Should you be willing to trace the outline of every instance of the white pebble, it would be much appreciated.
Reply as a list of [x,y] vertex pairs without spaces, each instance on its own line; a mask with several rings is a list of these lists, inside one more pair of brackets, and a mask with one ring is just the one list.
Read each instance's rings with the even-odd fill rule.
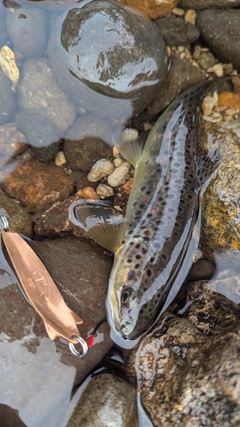
[[203,115],[202,118],[204,121],[212,122],[213,123],[217,123],[221,121],[221,118],[215,118]]
[[109,197],[113,196],[114,192],[112,188],[108,185],[101,183],[100,183],[96,189],[96,192],[99,197],[103,199],[107,197]]
[[56,166],[62,166],[66,163],[66,159],[64,154],[63,151],[59,151],[56,156],[55,158],[55,162]]
[[211,96],[206,96],[204,100],[203,101],[202,106],[203,114],[206,116],[210,116],[212,112],[213,108],[216,104],[216,103],[215,99]]
[[116,167],[120,166],[123,162],[123,160],[122,159],[118,157],[118,158],[113,159],[113,163],[115,167]]
[[108,183],[111,187],[116,187],[120,185],[124,184],[128,175],[131,165],[126,161],[120,165],[109,175],[107,179]]
[[214,72],[217,77],[223,77],[224,73],[223,65],[220,63],[216,64],[213,67]]
[[172,10],[172,13],[178,16],[182,16],[186,13],[185,12],[183,9],[176,7]]
[[95,163],[91,169],[87,176],[87,179],[91,182],[96,182],[112,173],[114,171],[114,167],[113,162],[107,159],[101,159]]
[[121,138],[123,142],[131,142],[135,141],[138,137],[138,133],[137,129],[131,128],[126,128],[123,133]]

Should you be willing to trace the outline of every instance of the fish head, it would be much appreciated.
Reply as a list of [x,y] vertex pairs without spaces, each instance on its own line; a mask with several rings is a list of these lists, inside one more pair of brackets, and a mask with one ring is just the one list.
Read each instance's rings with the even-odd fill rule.
[[[148,256],[148,251],[145,245],[137,243],[136,246],[137,252],[132,248],[126,249],[117,255],[114,262],[109,281],[108,293],[106,303],[108,319],[111,329],[111,337],[115,343],[124,348],[130,348],[126,341],[130,340],[134,343],[147,331],[154,320],[159,307],[158,303],[159,297],[159,293],[153,293],[151,285],[152,282],[144,267]],[[130,260],[134,260],[133,264]]]

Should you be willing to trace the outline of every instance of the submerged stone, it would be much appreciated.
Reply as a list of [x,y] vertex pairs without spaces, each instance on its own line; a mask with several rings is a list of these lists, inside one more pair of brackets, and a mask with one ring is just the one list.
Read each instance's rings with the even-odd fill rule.
[[96,1],[84,6],[75,7],[60,16],[53,27],[49,40],[48,53],[52,70],[57,81],[68,97],[81,108],[98,115],[120,120],[124,120],[142,111],[153,99],[166,78],[168,62],[165,43],[156,25],[151,21],[114,1]]

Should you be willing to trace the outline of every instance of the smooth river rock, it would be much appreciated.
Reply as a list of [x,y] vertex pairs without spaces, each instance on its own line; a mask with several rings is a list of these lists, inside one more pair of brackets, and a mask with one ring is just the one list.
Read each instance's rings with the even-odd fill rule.
[[57,19],[51,31],[48,47],[48,55],[53,73],[60,86],[69,97],[82,109],[104,117],[108,117],[117,120],[124,120],[139,113],[149,104],[165,81],[167,73],[168,61],[165,43],[156,25],[150,20],[113,0],[108,1],[96,1],[86,5],[72,8]]

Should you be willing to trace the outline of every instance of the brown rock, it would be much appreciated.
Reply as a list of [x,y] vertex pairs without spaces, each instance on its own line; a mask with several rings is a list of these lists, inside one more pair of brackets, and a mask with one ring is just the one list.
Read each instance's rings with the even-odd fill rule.
[[[112,344],[109,335],[109,329],[106,323],[100,327],[94,346],[89,351],[85,358],[81,360],[72,355],[66,342],[59,339],[53,342],[48,338],[42,321],[25,299],[19,289],[15,284],[15,279],[4,272],[2,258],[2,273],[0,277],[0,348],[1,358],[4,362],[0,371],[1,395],[1,401],[20,412],[22,421],[27,425],[31,425],[33,419],[40,425],[60,425],[60,421],[63,417],[71,398],[72,390],[104,356],[109,350]],[[93,327],[106,316],[104,299],[106,295],[108,278],[111,266],[111,259],[103,254],[102,250],[86,242],[73,238],[66,238],[53,241],[36,242],[33,247],[38,253],[55,281],[67,304],[73,310],[82,318],[84,323],[80,327],[80,332],[84,339]]]
[[44,164],[46,163],[41,163],[34,159],[30,161],[26,161],[16,168],[9,176],[5,178],[1,185],[4,192],[9,196],[19,200],[22,206],[26,206],[30,212],[38,212],[47,208],[57,201],[63,200],[69,197],[73,190],[73,183],[66,175],[63,170],[52,163]]
[[128,5],[140,10],[142,12],[148,16],[153,19],[160,17],[165,16],[171,12],[173,8],[177,5],[178,1],[176,0],[144,0],[146,1],[138,0],[120,0],[120,2],[128,4]]
[[[184,313],[184,318],[179,318],[168,312],[165,317],[161,318],[151,333],[142,338],[138,346],[131,351],[127,363],[127,372],[130,379],[137,385],[142,404],[155,427],[183,427],[208,425],[214,427],[221,425],[232,427],[238,425],[240,414],[240,366],[238,348],[240,343],[239,324],[239,310],[237,305],[230,302],[221,295],[214,293],[205,282],[197,282],[190,285],[187,298],[188,308]],[[240,284],[238,279],[238,288]]]
[[1,156],[3,155],[14,156],[19,154],[23,152],[29,147],[27,143],[27,141],[25,135],[20,132],[13,123],[10,123],[0,126],[0,148]]

